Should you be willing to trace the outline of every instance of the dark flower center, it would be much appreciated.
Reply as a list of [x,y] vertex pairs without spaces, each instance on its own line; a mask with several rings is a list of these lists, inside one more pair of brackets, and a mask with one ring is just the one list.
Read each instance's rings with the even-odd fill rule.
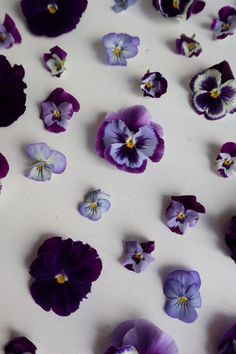
[[210,96],[215,99],[217,99],[220,95],[219,91],[217,90],[213,90],[210,92]]
[[181,296],[178,300],[178,302],[180,305],[184,305],[188,302],[188,298],[184,296],[182,298]]
[[135,142],[131,137],[130,139],[128,139],[126,143],[126,147],[131,148],[129,149],[133,149],[134,148],[136,143]]
[[174,9],[179,10],[180,8],[180,0],[173,0],[172,5],[174,8]]
[[229,159],[225,159],[223,163],[223,166],[227,168],[230,168],[233,163],[233,161]]
[[144,258],[143,254],[139,253],[141,252],[136,252],[134,256],[133,257],[133,258],[138,265]]
[[178,213],[177,217],[177,221],[183,222],[185,218],[185,214],[183,212],[179,212],[181,213]]
[[61,112],[59,110],[55,110],[57,111],[54,111],[53,117],[55,118],[53,119],[60,120],[61,118]]
[[61,274],[58,274],[55,278],[58,284],[63,284],[68,281],[68,277],[63,273],[59,273]]
[[6,35],[4,33],[0,33],[0,42],[3,43],[6,39]]
[[50,14],[54,14],[58,11],[58,7],[57,4],[53,3],[49,3],[47,7]]

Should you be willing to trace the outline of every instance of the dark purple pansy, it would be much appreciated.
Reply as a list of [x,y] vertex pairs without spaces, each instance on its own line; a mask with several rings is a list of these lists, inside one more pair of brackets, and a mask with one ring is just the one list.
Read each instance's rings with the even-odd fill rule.
[[37,349],[35,345],[28,339],[25,337],[16,337],[8,343],[5,347],[5,354],[35,354]]
[[26,95],[23,90],[27,87],[23,80],[25,73],[23,66],[19,65],[15,65],[12,67],[8,61],[5,56],[0,55],[0,104],[1,108],[0,113],[0,127],[5,127],[10,125],[14,122],[23,114],[25,110]]
[[214,18],[211,25],[211,28],[214,32],[214,37],[217,39],[223,39],[230,35],[233,35],[236,28],[236,8],[229,6],[223,6],[218,12],[219,19]]
[[4,21],[2,25],[0,25],[0,49],[4,48],[7,49],[12,47],[14,43],[21,43],[22,39],[20,34],[12,18],[7,14],[6,13]]
[[195,226],[199,218],[199,213],[205,213],[205,209],[203,205],[199,203],[194,195],[187,195],[183,196],[171,196],[171,202],[167,209],[166,208],[167,225],[171,231],[176,233],[182,235],[186,232],[189,227]]
[[156,259],[150,254],[154,251],[155,247],[155,242],[151,241],[140,243],[137,241],[126,241],[125,244],[125,254],[122,260],[122,265],[129,270],[134,272],[139,273],[145,270],[149,264],[153,262]]
[[196,14],[203,10],[205,6],[205,1],[197,0],[153,0],[153,5],[156,9],[156,10],[161,12],[163,16],[168,17],[177,17],[185,19],[188,19],[192,14]]
[[225,241],[231,252],[231,255],[232,259],[236,262],[236,216],[233,216],[230,222],[229,228],[225,236]]
[[228,142],[222,145],[220,152],[221,153],[219,153],[216,160],[216,164],[217,170],[221,176],[226,178],[231,176],[235,173],[236,169],[236,143],[232,142]]
[[104,354],[178,354],[178,349],[175,342],[169,335],[164,332],[150,321],[142,319],[138,319],[134,320],[130,320],[122,322],[113,332],[112,337],[112,343],[110,347],[106,350]]
[[29,271],[34,280],[30,288],[31,294],[35,302],[46,311],[52,311],[61,316],[67,316],[76,311],[79,307],[80,303],[87,295],[91,290],[92,283],[98,279],[102,269],[102,262],[98,255],[97,251],[88,244],[84,244],[80,241],[74,241],[69,238],[64,240],[59,237],[53,237],[48,239],[39,247],[37,259],[32,263]]
[[78,112],[80,108],[80,105],[76,98],[62,89],[63,88],[56,88],[46,99],[46,100],[41,103],[41,118],[44,122],[45,127],[48,131],[56,133],[64,132],[68,128],[69,122],[74,112]]
[[199,56],[202,51],[202,47],[201,47],[200,43],[195,40],[195,34],[191,37],[189,37],[184,34],[182,34],[180,38],[176,39],[176,45],[177,53],[185,56],[186,57]]
[[55,37],[73,30],[79,22],[81,17],[83,13],[87,7],[87,0],[21,0],[21,5],[23,13],[26,18],[29,28],[33,34],[38,35],[44,35],[50,37]]
[[221,341],[218,348],[218,354],[236,354],[236,322],[223,336],[221,339]]
[[2,189],[2,184],[1,179],[5,177],[8,173],[9,169],[9,165],[5,157],[0,153],[0,194]]
[[148,158],[153,162],[158,162],[162,159],[164,152],[163,130],[160,125],[151,121],[151,114],[144,106],[138,105],[130,107],[122,112],[117,113],[113,112],[108,113],[104,121],[100,126],[98,130],[96,144],[96,151],[99,156],[105,159],[119,169],[131,173],[142,173],[146,168]]
[[57,46],[54,47],[50,49],[50,53],[45,53],[43,59],[44,57],[44,62],[47,69],[51,74],[53,76],[55,76],[59,78],[61,75],[65,70],[65,63],[67,55],[67,53],[61,48]]
[[141,88],[144,96],[148,96],[154,98],[158,98],[164,94],[167,90],[168,85],[167,80],[163,77],[161,73],[157,72],[151,72],[148,70],[147,72],[142,78]]
[[203,71],[198,74],[192,79],[190,83],[190,87],[193,92],[192,101],[193,107],[198,114],[204,114],[207,119],[212,120],[216,120],[224,117],[228,113],[234,113],[236,110],[236,81],[234,77],[230,67],[227,61],[226,60]]

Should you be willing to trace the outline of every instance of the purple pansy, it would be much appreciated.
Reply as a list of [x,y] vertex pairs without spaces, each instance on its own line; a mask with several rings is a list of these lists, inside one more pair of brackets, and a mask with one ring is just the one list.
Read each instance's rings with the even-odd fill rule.
[[103,213],[108,211],[110,209],[111,205],[110,200],[109,201],[110,196],[108,194],[104,193],[99,189],[89,193],[86,196],[84,202],[79,205],[79,211],[81,215],[93,221],[97,221],[101,218]]
[[190,88],[193,90],[192,103],[195,110],[198,114],[204,114],[207,119],[212,120],[216,120],[224,117],[228,113],[234,113],[236,110],[236,81],[233,75],[230,67],[227,61],[224,61],[220,63],[209,68],[201,72],[192,79],[190,83]]
[[153,5],[156,9],[156,10],[161,12],[163,16],[168,17],[178,17],[184,19],[188,19],[192,14],[196,14],[203,10],[205,6],[205,1],[197,0],[153,0]]
[[44,122],[45,127],[48,131],[56,133],[64,132],[68,128],[69,122],[74,112],[78,112],[80,108],[80,105],[76,98],[62,89],[63,88],[56,88],[46,99],[46,100],[41,103],[41,118]]
[[113,112],[108,113],[104,121],[100,126],[97,134],[96,151],[99,156],[105,159],[119,169],[125,171],[132,173],[142,173],[146,168],[148,158],[153,162],[159,162],[162,158],[164,154],[164,149],[163,130],[160,125],[151,121],[151,114],[144,106],[139,105],[130,107],[122,112],[117,113]]
[[225,236],[225,241],[231,252],[231,255],[232,259],[236,262],[236,216],[233,216],[230,222],[229,228]]
[[235,173],[236,169],[236,143],[232,142],[228,142],[222,145],[220,152],[221,153],[219,153],[216,160],[216,164],[217,170],[221,176],[226,178],[231,176]]
[[126,67],[127,63],[126,59],[134,57],[138,54],[138,47],[140,43],[140,41],[138,37],[133,37],[125,33],[115,34],[117,33],[109,33],[103,37],[103,42],[106,52],[107,60],[110,65],[121,65]]
[[217,39],[223,39],[227,37],[229,35],[233,35],[236,28],[236,8],[229,6],[223,6],[218,12],[219,19],[214,18],[212,24],[211,23],[211,28],[214,32],[214,37]]
[[195,34],[191,37],[189,37],[184,34],[182,34],[180,38],[176,39],[176,47],[178,54],[184,55],[186,57],[199,56],[202,51],[202,47],[201,47],[200,43],[195,40]]
[[2,183],[1,179],[5,177],[8,173],[9,169],[9,165],[5,157],[0,153],[0,192],[1,194],[2,187]]
[[50,37],[55,37],[68,32],[72,31],[78,24],[83,13],[87,7],[87,0],[21,0],[21,5],[23,13],[26,18],[29,28],[33,34],[38,35],[44,35]]
[[113,7],[111,8],[116,12],[120,12],[125,10],[131,5],[132,5],[138,1],[136,0],[114,0],[115,3]]
[[151,254],[154,250],[155,246],[155,242],[151,241],[140,243],[137,241],[126,241],[125,244],[126,249],[125,250],[125,254],[122,260],[122,265],[129,270],[134,272],[139,273],[143,271],[147,268],[149,264],[153,262],[155,259]]
[[141,319],[134,320],[130,320],[122,322],[113,332],[111,345],[104,354],[170,354],[178,354],[178,349],[174,340],[167,334],[151,322],[147,320]]
[[5,56],[0,55],[0,104],[1,108],[0,113],[0,127],[5,127],[10,125],[14,122],[23,114],[25,110],[26,95],[23,90],[27,87],[23,80],[25,73],[23,66],[19,65],[15,65],[12,67],[8,61]]
[[221,341],[218,348],[218,354],[236,354],[236,323],[234,323],[232,327],[225,333],[221,339]]
[[198,202],[195,196],[191,195],[186,195],[184,196],[172,196],[170,204],[166,210],[167,221],[167,225],[171,231],[176,233],[182,235],[186,232],[189,227],[194,227],[199,219],[199,213],[205,213],[205,207]]
[[87,295],[91,290],[92,282],[96,281],[100,275],[102,268],[102,263],[96,250],[89,245],[85,244],[80,241],[74,241],[69,238],[64,240],[60,237],[53,237],[48,239],[42,244],[38,250],[38,258],[32,263],[29,271],[33,278],[35,279],[30,288],[31,294],[35,302],[46,311],[52,311],[61,316],[67,316],[76,311],[79,307],[80,303]]
[[198,316],[195,308],[201,308],[201,297],[199,291],[201,284],[200,276],[197,271],[176,270],[168,275],[163,290],[165,295],[167,299],[165,306],[165,311],[169,316],[173,318],[177,318],[182,321],[186,323],[191,323],[196,320]]
[[14,43],[21,43],[22,39],[20,34],[12,18],[7,14],[6,13],[4,21],[2,25],[0,25],[0,49],[4,48],[7,49],[12,47]]
[[37,349],[35,345],[28,339],[25,337],[16,337],[8,343],[5,347],[5,354],[35,354]]
[[151,72],[148,70],[147,72],[142,78],[141,88],[144,96],[148,96],[154,98],[158,98],[164,94],[166,93],[168,85],[167,80],[163,77],[161,73],[157,72]]
[[66,168],[67,163],[65,155],[57,151],[50,149],[47,144],[43,143],[37,143],[35,144],[31,144],[26,147],[26,152],[28,156],[33,162],[32,166],[25,172],[25,176],[33,180],[38,181],[43,181],[43,182],[51,180],[52,173],[59,174],[63,173]]
[[44,57],[44,62],[48,71],[50,72],[52,76],[55,76],[59,78],[61,75],[65,70],[65,63],[67,55],[67,53],[61,48],[57,46],[54,47],[50,49],[50,53],[45,53],[43,59]]

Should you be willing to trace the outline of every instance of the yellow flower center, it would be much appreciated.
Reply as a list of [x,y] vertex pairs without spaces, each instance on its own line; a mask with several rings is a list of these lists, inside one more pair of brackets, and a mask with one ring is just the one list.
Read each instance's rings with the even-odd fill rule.
[[5,41],[6,39],[6,35],[4,34],[0,34],[0,41],[1,43]]
[[226,23],[222,25],[222,29],[223,31],[227,31],[231,28],[231,24],[230,23]]
[[98,203],[94,202],[92,204],[91,202],[90,208],[94,210],[97,208],[97,204]]
[[178,300],[179,304],[181,304],[182,305],[187,303],[188,302],[188,298],[184,296],[182,298],[181,296]]
[[184,213],[180,212],[179,214],[178,212],[177,219],[178,221],[182,221],[186,218],[185,217]]
[[192,43],[188,43],[190,44],[187,44],[187,46],[190,51],[195,49],[196,48],[196,44]]
[[234,162],[228,159],[225,159],[223,165],[225,167],[230,167],[233,163]]
[[136,254],[135,252],[134,259],[135,261],[139,262],[143,259],[143,255],[139,252],[137,252]]
[[55,278],[58,284],[64,284],[67,280],[68,282],[68,279],[66,275],[62,273],[60,274],[58,274]]
[[135,141],[134,141],[131,139],[130,139],[126,142],[126,146],[131,149],[135,147]]
[[120,57],[121,53],[121,49],[118,47],[117,46],[114,50],[114,52],[115,56]]
[[172,5],[176,10],[179,10],[180,8],[180,0],[173,0]]
[[212,92],[211,90],[210,96],[215,99],[217,99],[220,95],[219,91],[217,90],[213,90]]
[[47,7],[50,14],[54,14],[58,11],[58,7],[57,4],[49,4],[48,7]]
[[152,82],[150,81],[148,82],[147,82],[145,86],[146,86],[147,89],[151,89],[153,86]]
[[54,115],[53,115],[55,119],[60,119],[61,117],[61,112],[58,110],[57,109],[54,113]]

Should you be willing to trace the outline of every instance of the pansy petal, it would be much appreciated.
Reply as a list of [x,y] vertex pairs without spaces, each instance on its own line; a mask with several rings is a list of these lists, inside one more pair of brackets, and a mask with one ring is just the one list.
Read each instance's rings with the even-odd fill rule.
[[211,97],[209,92],[207,92],[199,91],[198,93],[193,96],[193,100],[192,100],[194,108],[199,112],[201,113],[205,113],[206,118],[213,120],[222,118],[226,115],[227,111],[226,107],[223,103],[223,101],[219,98],[215,99]]
[[188,226],[193,227],[197,222],[199,218],[199,214],[196,211],[192,210],[186,210],[185,214],[186,216],[186,222],[190,225]]
[[0,152],[0,179],[5,178],[8,173],[9,169],[9,165],[5,157]]
[[73,108],[72,104],[67,102],[65,102],[61,103],[58,107],[58,109],[61,113],[61,119],[70,119],[72,117],[73,113]]
[[111,206],[111,202],[109,200],[105,199],[99,199],[98,206],[101,211],[101,213],[103,213],[109,210]]
[[103,141],[105,146],[107,146],[116,143],[125,143],[129,136],[132,135],[132,134],[123,121],[119,120],[111,120],[106,126],[104,130]]
[[165,310],[168,315],[173,318],[177,318],[186,323],[191,323],[195,321],[198,316],[196,311],[192,306],[188,305],[182,305],[176,300],[168,300],[165,305]]
[[211,91],[214,89],[218,88],[221,82],[221,74],[218,70],[214,69],[209,69],[198,75],[197,76],[192,84],[193,84],[193,91],[196,93],[200,91]]
[[35,162],[38,161],[44,161],[48,159],[51,153],[51,149],[49,148],[47,144],[43,143],[39,143],[35,144],[32,144],[27,146],[26,148],[26,152],[28,156],[31,160]]
[[151,116],[150,112],[143,106],[141,105],[138,105],[130,107],[123,112],[123,119],[125,123],[130,130],[135,131],[142,127],[143,126],[149,125],[151,122]]
[[166,211],[166,213],[167,219],[171,219],[175,217],[180,213],[184,213],[185,211],[184,205],[178,201],[172,200],[169,206]]
[[224,83],[221,87],[221,92],[220,96],[224,103],[227,107],[227,110],[230,111],[236,108],[236,80],[228,80],[228,81]]
[[136,147],[146,156],[151,158],[154,155],[158,144],[158,140],[156,135],[153,129],[149,126],[144,126],[146,127],[141,127],[138,132],[134,135],[134,139],[136,140]]
[[42,166],[43,165],[39,162],[40,163],[36,163],[30,168],[25,172],[25,176],[33,180],[40,181],[44,181],[42,182],[48,181],[51,179],[52,173],[52,169],[51,167],[46,165]]
[[170,299],[175,299],[180,297],[183,296],[184,292],[183,294],[184,289],[183,285],[179,280],[173,279],[171,280],[167,280],[164,287],[163,291],[166,297]]
[[62,173],[66,169],[67,161],[65,155],[57,151],[53,150],[50,155],[48,159],[47,160],[47,164],[51,165],[52,167],[52,172],[58,174]]
[[176,280],[180,281],[183,285],[184,287],[188,287],[194,283],[196,283],[196,281],[200,279],[199,275],[197,276],[198,273],[195,271],[177,270],[175,271],[170,273],[167,278],[167,281],[172,280]]
[[86,217],[93,221],[97,221],[97,220],[101,219],[102,215],[100,208],[96,207],[97,208],[92,208],[91,205],[91,203],[88,203],[84,202],[86,203],[81,203],[79,207],[79,212],[80,210],[81,215]]
[[189,300],[192,307],[196,308],[200,308],[202,304],[201,299],[200,293],[198,289],[199,289],[199,286],[197,284],[193,284],[187,289],[186,296]]

